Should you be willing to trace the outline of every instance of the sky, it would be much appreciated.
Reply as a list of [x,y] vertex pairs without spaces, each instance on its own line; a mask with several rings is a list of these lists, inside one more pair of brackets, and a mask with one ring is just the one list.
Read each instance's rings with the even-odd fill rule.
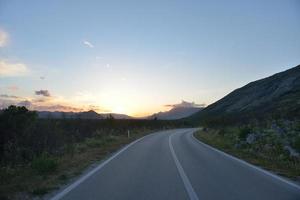
[[93,109],[98,112],[110,112],[123,113],[135,116],[144,116],[152,113],[169,109],[167,105],[179,103],[183,100],[207,105],[216,101],[235,89],[241,87],[249,82],[277,73],[300,64],[300,0],[254,0],[250,1],[230,0],[223,1],[207,0],[150,0],[123,1],[79,0],[53,0],[49,1],[31,0],[22,1],[16,0],[0,0],[0,108],[10,104],[23,105],[31,109],[41,110],[80,111]]

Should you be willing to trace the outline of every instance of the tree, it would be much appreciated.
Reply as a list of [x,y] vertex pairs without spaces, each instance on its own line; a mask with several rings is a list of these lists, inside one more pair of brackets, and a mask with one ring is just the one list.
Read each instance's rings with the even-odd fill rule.
[[[18,107],[12,105],[2,111],[0,115],[0,161],[2,162],[5,158],[5,154],[12,156],[16,158],[20,154],[23,149],[25,143],[26,143],[28,135],[26,134],[31,132],[33,128],[37,118],[37,113],[33,111],[29,111],[26,107]],[[7,159],[12,159],[11,157]]]

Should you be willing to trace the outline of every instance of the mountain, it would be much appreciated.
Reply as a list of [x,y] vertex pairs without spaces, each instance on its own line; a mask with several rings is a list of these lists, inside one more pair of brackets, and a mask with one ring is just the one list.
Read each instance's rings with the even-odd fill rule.
[[74,112],[66,112],[52,111],[54,112],[46,111],[37,111],[39,119],[40,118],[52,118],[56,119],[65,118],[76,118],[76,113]]
[[84,119],[103,119],[105,118],[101,115],[92,110],[89,111],[77,113],[76,114],[79,118]]
[[240,88],[235,90],[223,98],[191,116],[189,119],[196,122],[209,123],[232,123],[248,121],[255,119],[257,120],[269,118],[300,118],[300,64],[298,66],[263,79],[252,82]]
[[84,112],[61,112],[57,111],[53,112],[47,111],[37,111],[39,118],[52,118],[59,119],[63,118],[72,119],[78,118],[83,119],[105,119],[111,116],[116,119],[131,119],[133,118],[129,116],[124,114],[110,113],[108,113],[100,114],[92,110]]
[[170,105],[165,105],[171,107],[172,107],[172,109],[168,111],[164,112],[159,112],[154,114],[147,118],[151,119],[155,119],[153,118],[164,120],[174,120],[184,118],[189,116],[203,109],[203,105],[198,105],[193,102],[191,103],[184,101],[183,100],[180,104]]
[[111,113],[102,113],[101,115],[105,118],[109,118],[111,116],[116,119],[134,119],[134,117],[129,116],[125,114]]

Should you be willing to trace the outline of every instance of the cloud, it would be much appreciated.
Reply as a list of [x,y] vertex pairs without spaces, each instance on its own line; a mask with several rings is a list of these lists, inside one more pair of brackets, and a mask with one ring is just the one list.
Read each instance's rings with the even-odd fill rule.
[[33,108],[32,109],[40,111],[53,111],[70,112],[80,112],[85,111],[84,109],[71,106],[64,105],[60,104],[57,104],[53,105],[37,105],[33,106]]
[[6,108],[11,105],[22,106],[24,106],[31,110],[44,111],[51,111],[74,112],[81,112],[91,110],[93,110],[97,112],[109,112],[110,110],[105,109],[97,105],[88,103],[74,104],[70,101],[60,97],[55,96],[51,96],[48,90],[38,90],[40,91],[35,91],[36,94],[42,96],[30,98],[32,97],[21,97],[8,94],[0,94],[0,109],[2,109]]
[[28,69],[26,65],[22,63],[10,63],[6,61],[2,60],[0,60],[0,76],[12,77],[13,76],[23,76],[27,74],[28,74]]
[[41,99],[33,99],[32,102],[35,103],[43,103],[48,101],[48,99],[43,98]]
[[178,107],[204,107],[207,105],[203,104],[196,104],[193,102],[189,102],[182,100],[182,102],[178,104],[169,104],[164,106],[169,107],[175,108]]
[[8,38],[9,38],[7,33],[3,30],[0,29],[0,47],[2,47],[6,46],[8,42]]
[[46,97],[50,97],[51,96],[49,91],[47,90],[37,90],[39,91],[35,91],[36,96],[37,95],[41,95]]
[[[25,102],[24,101],[25,99],[24,98],[13,95],[4,94],[0,94],[0,109],[2,109],[6,108],[11,105],[15,105],[23,106]],[[26,105],[28,105],[27,103]],[[20,102],[20,105],[19,104]]]
[[2,109],[6,108],[11,105],[15,105],[16,103],[16,102],[11,100],[11,99],[0,98],[0,109]]
[[106,112],[111,112],[111,110],[109,109],[104,109],[98,106],[94,105],[89,105],[87,108],[87,110],[93,110],[97,112],[103,112],[108,113]]
[[84,39],[83,44],[90,48],[94,48],[94,45],[90,42],[86,40],[85,41]]
[[32,105],[31,101],[27,100],[23,100],[25,101],[21,101],[17,103],[17,106],[23,106],[29,109],[30,109]]
[[0,94],[1,99],[2,98],[13,99],[19,99],[20,97],[12,95],[4,94]]
[[40,76],[41,81],[42,80],[45,80],[45,77],[44,76]]

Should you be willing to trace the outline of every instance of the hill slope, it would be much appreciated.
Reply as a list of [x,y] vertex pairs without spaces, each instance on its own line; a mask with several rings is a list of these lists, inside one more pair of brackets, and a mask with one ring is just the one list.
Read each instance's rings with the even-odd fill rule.
[[298,66],[257,81],[252,82],[240,88],[235,90],[223,98],[191,116],[189,119],[196,122],[209,123],[232,123],[243,122],[255,119],[258,120],[270,117],[274,118],[296,118],[300,116],[300,64]]

